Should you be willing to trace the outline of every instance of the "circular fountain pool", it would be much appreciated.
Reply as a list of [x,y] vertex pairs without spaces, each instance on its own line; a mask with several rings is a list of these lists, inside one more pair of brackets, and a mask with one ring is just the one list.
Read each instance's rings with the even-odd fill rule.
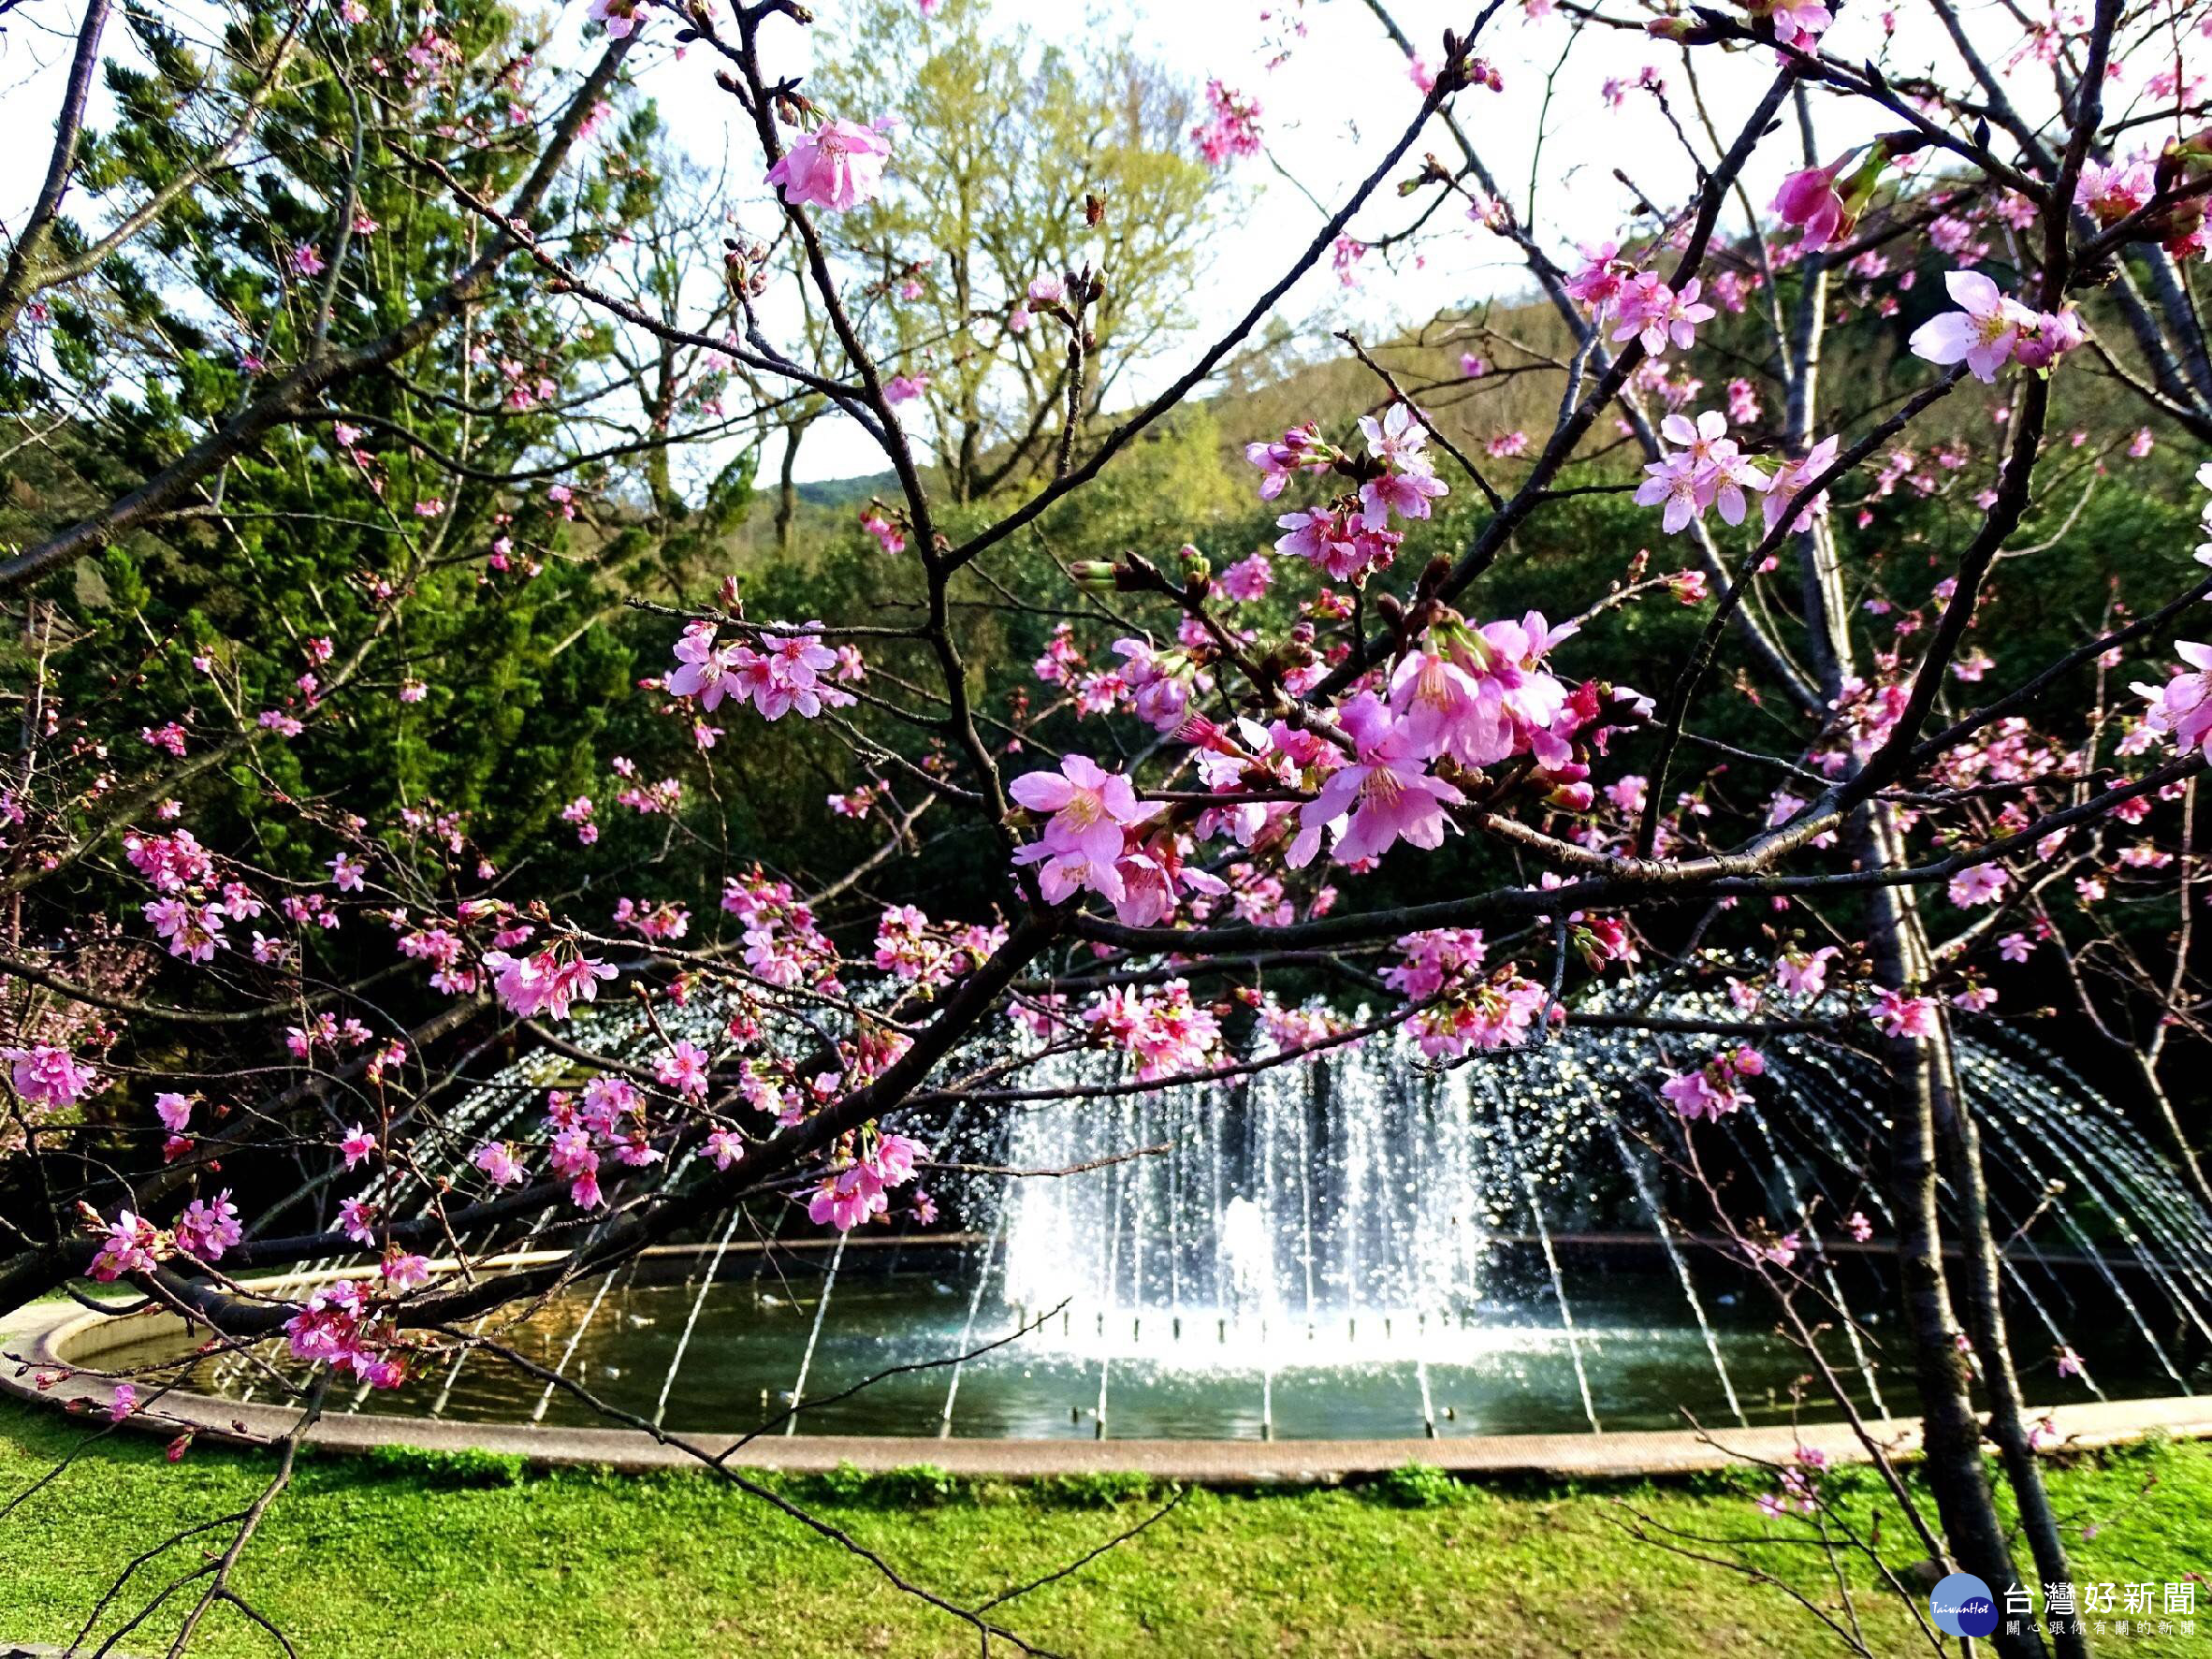
[[[1879,1069],[1851,1049],[1797,1036],[1771,1041],[1754,1103],[1724,1121],[1685,1128],[1652,1086],[1669,1065],[1695,1064],[1709,1041],[1581,1027],[1527,1050],[1441,1069],[1402,1038],[1385,1038],[1211,1087],[1134,1087],[1100,1055],[1048,1055],[1021,1074],[1069,1097],[1054,1105],[903,1125],[952,1166],[928,1177],[955,1237],[825,1236],[787,1201],[709,1218],[684,1247],[575,1288],[497,1335],[629,1416],[682,1431],[1030,1440],[1439,1438],[1752,1425],[1835,1416],[1832,1400],[1794,1387],[1812,1366],[1777,1329],[1775,1299],[1749,1258],[1778,1264],[1857,1410],[1881,1418],[1912,1412],[1909,1353],[1890,1323],[1897,1292]],[[2212,1224],[2125,1116],[2033,1047],[1997,1035],[1960,1044],[1961,1080],[1984,1132],[2014,1354],[2030,1398],[2043,1405],[2190,1394],[2212,1382]],[[334,1393],[335,1411],[550,1426],[599,1421],[589,1404],[486,1353],[431,1346],[402,1390]],[[475,1135],[528,1132],[531,1093],[575,1078],[539,1055],[484,1090]],[[232,1357],[193,1364],[185,1387],[231,1399],[283,1399],[271,1369]],[[97,1363],[109,1372],[189,1358],[174,1329],[119,1348],[103,1335]],[[598,1053],[636,1057],[663,1037],[611,1016],[591,1036]],[[1670,1002],[1677,1017],[1728,1020],[1724,1000]],[[689,1036],[713,1042],[718,1015],[703,1007]]]
[[[1562,1266],[1579,1283],[1571,1333],[1539,1301],[1473,1307],[1462,1322],[1411,1309],[1264,1319],[1210,1307],[1077,1312],[980,1307],[964,1276],[974,1252],[936,1244],[848,1255],[825,1309],[823,1254],[729,1252],[716,1284],[703,1282],[711,1250],[658,1259],[634,1279],[560,1297],[500,1339],[539,1364],[557,1368],[613,1407],[680,1432],[746,1431],[767,1422],[779,1433],[803,1372],[806,1401],[793,1427],[800,1433],[1041,1439],[1355,1439],[1608,1432],[1775,1422],[1830,1415],[1824,1400],[1792,1401],[1803,1357],[1776,1334],[1753,1283],[1713,1259],[1701,1265],[1710,1314],[1704,1327],[1672,1316],[1681,1293],[1667,1259],[1645,1245],[1555,1237]],[[334,1396],[337,1410],[584,1427],[605,1420],[587,1404],[490,1358],[427,1357],[406,1389]],[[238,1399],[281,1399],[267,1371],[208,1359],[182,1369],[191,1340],[166,1319],[122,1344],[128,1325],[105,1332],[93,1363],[110,1374],[152,1367],[186,1389]],[[2166,1391],[2108,1327],[2084,1348],[2105,1393],[2125,1398]],[[1490,1248],[1500,1285],[1534,1281],[1545,1272],[1537,1245],[1497,1240]],[[2035,1391],[2045,1404],[2093,1398],[2083,1382],[2057,1380],[2045,1366]],[[273,1371],[295,1371],[277,1344],[258,1355]],[[1854,1283],[1876,1277],[1873,1261],[1841,1263]]]

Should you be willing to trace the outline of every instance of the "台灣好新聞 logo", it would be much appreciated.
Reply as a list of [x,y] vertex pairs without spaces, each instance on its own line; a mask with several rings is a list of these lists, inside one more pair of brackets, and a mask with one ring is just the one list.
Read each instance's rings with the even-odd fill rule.
[[1988,1586],[1977,1576],[1961,1572],[1945,1577],[1929,1594],[1929,1607],[1933,1621],[1940,1630],[1953,1637],[1983,1637],[1994,1633],[1999,1618],[1996,1601]]

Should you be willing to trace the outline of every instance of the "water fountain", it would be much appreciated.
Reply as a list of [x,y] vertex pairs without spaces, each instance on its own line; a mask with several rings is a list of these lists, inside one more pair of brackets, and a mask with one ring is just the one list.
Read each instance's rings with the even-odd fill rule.
[[[512,1339],[534,1358],[672,1429],[730,1428],[780,1417],[782,1432],[1049,1438],[1179,1436],[1307,1439],[1674,1427],[1685,1410],[1712,1426],[1783,1419],[1805,1360],[1774,1333],[1772,1305],[1681,1160],[1683,1127],[1652,1086],[1666,1068],[1701,1057],[1711,1041],[1577,1026],[1530,1049],[1443,1067],[1394,1034],[1213,1085],[1131,1091],[1108,1055],[1043,1057],[1023,1083],[1074,1090],[1074,1099],[915,1128],[949,1162],[1043,1173],[939,1176],[949,1231],[901,1239],[869,1229],[850,1241],[756,1211],[715,1216],[693,1244],[558,1300]],[[2018,1361],[2037,1401],[2195,1392],[2212,1343],[2212,1223],[2126,1117],[2032,1043],[1991,1026],[1961,1041],[1962,1080],[1984,1127]],[[1796,1239],[1798,1273],[1853,1319],[1833,1321],[1827,1358],[1874,1416],[1910,1400],[1906,1358],[1890,1333],[1892,1223],[1881,1180],[1880,1074],[1866,1055],[1810,1035],[1770,1039],[1754,1107],[1691,1131],[1733,1217]],[[350,1407],[474,1419],[588,1421],[566,1395],[473,1358],[400,1393],[354,1398]],[[539,1055],[488,1084],[463,1107],[463,1139],[525,1114],[559,1069]],[[631,1014],[614,1012],[585,1029],[598,1052],[625,1055],[654,1040]],[[193,1386],[245,1397],[256,1374],[238,1364],[204,1367]],[[972,1354],[965,1362],[907,1372],[850,1399],[827,1399],[876,1372]],[[1676,997],[1669,1014],[1725,1020],[1725,1003]],[[2066,1346],[2088,1360],[2084,1375],[2059,1379],[2050,1358]],[[683,1011],[704,1038],[720,1025],[711,1007]],[[1865,1244],[1849,1236],[1855,1212],[1873,1227]]]

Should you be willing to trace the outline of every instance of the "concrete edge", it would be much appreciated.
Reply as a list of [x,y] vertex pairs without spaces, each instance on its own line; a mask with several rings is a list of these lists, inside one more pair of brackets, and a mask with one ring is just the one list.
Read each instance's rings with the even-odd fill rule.
[[[469,1422],[409,1416],[332,1416],[314,1425],[308,1441],[330,1451],[359,1452],[387,1446],[513,1455],[541,1465],[589,1465],[633,1473],[685,1468],[742,1445],[741,1467],[818,1473],[847,1465],[880,1472],[926,1463],[964,1477],[1024,1479],[1118,1472],[1214,1486],[1329,1483],[1369,1477],[1418,1462],[1456,1474],[1612,1479],[1683,1475],[1789,1460],[1800,1445],[1816,1447],[1838,1463],[1870,1461],[1855,1436],[1841,1422],[1712,1431],[1709,1436],[1688,1430],[1313,1441],[1201,1440],[1015,1440],[888,1436],[685,1434],[679,1447],[638,1430]],[[114,1345],[79,1341],[97,1330],[117,1330],[107,1314],[69,1302],[35,1303],[0,1321],[0,1392],[33,1404],[103,1414],[115,1397],[115,1384],[84,1362]],[[2180,1439],[2212,1439],[2212,1398],[2169,1397],[2052,1407],[2059,1449],[2095,1449],[2161,1434]],[[189,1429],[199,1439],[223,1445],[265,1446],[292,1433],[301,1414],[295,1408],[172,1390],[153,1410],[125,1419],[125,1427],[168,1439]],[[1869,1425],[1875,1439],[1901,1458],[1918,1450],[1918,1419],[1892,1419]]]

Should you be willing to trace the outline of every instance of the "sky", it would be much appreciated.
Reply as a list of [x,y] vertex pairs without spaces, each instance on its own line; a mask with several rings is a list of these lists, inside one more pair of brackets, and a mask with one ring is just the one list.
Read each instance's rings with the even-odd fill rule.
[[[1215,237],[1212,275],[1191,295],[1192,329],[1128,382],[1132,400],[1165,385],[1274,280],[1324,220],[1315,199],[1333,209],[1386,152],[1419,103],[1405,60],[1358,0],[1100,0],[1083,12],[1064,0],[999,0],[1007,24],[1036,32],[1040,17],[1129,33],[1142,50],[1195,87],[1214,78],[1260,100],[1268,155],[1234,164],[1242,209]],[[1637,35],[1589,29],[1572,39],[1563,19],[1525,21],[1520,0],[1507,0],[1477,46],[1503,76],[1503,90],[1462,93],[1460,118],[1521,217],[1560,252],[1610,236],[1634,198],[1615,168],[1663,205],[1685,198],[1694,176],[1658,100],[1634,93],[1614,108],[1600,94],[1608,79],[1632,83],[1648,67],[1664,79],[1675,114],[1707,148],[1679,49]],[[1370,260],[1356,289],[1342,286],[1325,258],[1285,301],[1282,312],[1315,346],[1349,320],[1373,334],[1483,298],[1526,290],[1509,246],[1448,211],[1424,243],[1386,269]],[[43,164],[79,8],[78,0],[25,0],[0,32],[0,145]],[[703,51],[679,61],[661,52],[639,74],[683,151],[710,168],[756,169]],[[1846,6],[1826,43],[1849,62],[1877,55],[1895,73],[1948,64],[1948,45],[1921,3]],[[1769,52],[1696,53],[1702,107],[1728,138],[1773,73]],[[883,461],[856,426],[841,421],[818,426],[801,453],[800,477],[812,480],[880,471]],[[835,50],[849,0],[812,0],[817,21],[811,32],[777,19],[763,47],[771,71],[804,72],[811,51]],[[1408,36],[1433,56],[1446,27],[1465,28],[1478,7],[1472,0],[1393,0],[1390,9]],[[1829,158],[1878,130],[1859,105],[1822,99],[1820,143]],[[1744,182],[1762,209],[1797,156],[1797,145],[1776,141],[1757,157]],[[0,220],[12,225],[36,193],[39,167],[0,169]],[[1965,0],[1971,22],[1999,57],[2018,36],[1994,0]],[[586,52],[581,0],[571,0],[543,56],[572,63]],[[1408,208],[1386,188],[1350,227],[1354,237],[1379,235],[1404,223]],[[1457,158],[1440,125],[1417,148]],[[2034,109],[2037,89],[2024,71],[2020,100]]]

